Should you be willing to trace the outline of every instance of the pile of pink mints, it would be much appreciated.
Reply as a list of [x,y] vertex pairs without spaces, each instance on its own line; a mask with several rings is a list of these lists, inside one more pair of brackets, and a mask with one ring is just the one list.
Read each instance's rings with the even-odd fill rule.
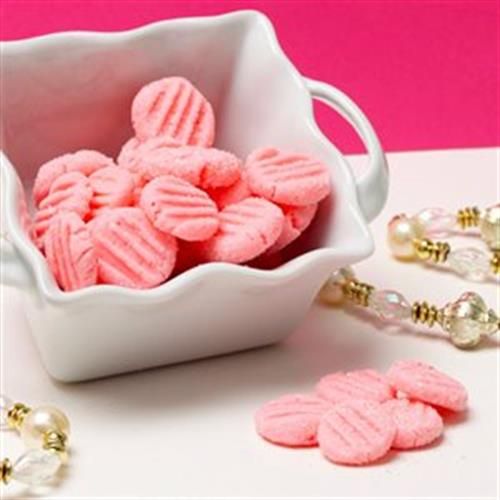
[[461,383],[427,364],[417,361],[400,361],[394,363],[385,375],[371,369],[348,372],[338,372],[323,377],[315,387],[315,395],[290,394],[266,404],[256,412],[255,421],[258,434],[270,442],[287,447],[307,447],[318,446],[326,458],[335,463],[347,465],[361,465],[371,463],[381,459],[392,449],[405,450],[423,447],[434,442],[442,435],[444,427],[442,414],[464,412],[467,406],[467,391]]
[[247,263],[260,256],[277,252],[296,239],[309,225],[315,216],[319,202],[330,194],[330,174],[324,164],[303,154],[287,153],[274,148],[262,148],[251,153],[244,163],[233,154],[213,147],[215,136],[215,118],[211,104],[189,81],[180,77],[168,77],[143,86],[133,100],[131,115],[135,136],[124,145],[116,161],[96,151],[82,150],[53,159],[40,167],[34,183],[33,196],[36,209],[32,231],[34,240],[43,253],[59,286],[68,291],[100,283],[135,288],[150,288],[165,282],[172,274],[205,262]]

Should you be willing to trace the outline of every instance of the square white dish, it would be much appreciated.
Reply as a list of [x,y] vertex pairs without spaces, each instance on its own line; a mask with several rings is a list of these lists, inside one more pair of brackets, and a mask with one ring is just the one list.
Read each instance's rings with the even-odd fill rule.
[[[2,194],[2,281],[24,289],[26,315],[45,366],[52,376],[61,381],[78,381],[272,344],[289,335],[302,320],[321,285],[333,270],[366,258],[374,248],[367,224],[381,209],[387,196],[387,170],[385,158],[373,129],[361,111],[349,98],[331,86],[303,78],[281,51],[269,20],[258,12],[244,11],[221,16],[170,20],[122,33],[69,32],[1,44],[2,64],[1,152]],[[323,203],[315,224],[292,250],[286,263],[268,271],[229,264],[206,264],[192,269],[151,290],[133,290],[101,285],[67,293],[61,291],[53,280],[44,259],[21,228],[19,207],[22,184],[29,192],[37,167],[54,156],[82,148],[93,148],[113,156],[132,134],[128,112],[133,95],[147,82],[169,75],[181,75],[191,80],[212,102],[217,119],[216,146],[244,157],[255,147],[270,145],[315,156],[331,166],[335,200]],[[370,159],[368,170],[360,179],[354,180],[348,164],[336,148],[321,134],[313,118],[312,97],[325,101],[350,121],[365,143]]]

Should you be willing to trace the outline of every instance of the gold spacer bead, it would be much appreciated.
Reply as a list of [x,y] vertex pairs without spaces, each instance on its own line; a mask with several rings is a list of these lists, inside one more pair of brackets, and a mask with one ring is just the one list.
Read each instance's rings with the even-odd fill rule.
[[67,444],[68,438],[66,434],[60,431],[54,430],[46,432],[43,436],[43,449],[56,452],[62,459],[63,463],[67,463],[68,455]]
[[441,241],[434,242],[428,239],[415,239],[413,243],[414,247],[415,254],[419,260],[425,261],[430,260],[437,263],[442,263],[446,261],[450,251],[450,245],[446,242],[439,242]]
[[374,287],[366,283],[360,282],[355,279],[351,279],[346,282],[343,286],[343,292],[346,297],[350,300],[357,304],[365,307],[368,306],[368,303],[370,295],[374,289]]
[[3,459],[0,463],[0,479],[4,484],[8,484],[11,478],[13,469],[12,465],[9,459],[7,458]]
[[500,274],[500,251],[496,251],[498,252],[493,252],[493,255],[490,261],[491,271],[492,269],[493,274]]
[[457,224],[461,227],[462,231],[471,227],[477,227],[479,224],[481,213],[478,207],[474,206],[475,207],[465,207],[457,211]]
[[20,430],[20,429],[25,418],[32,410],[31,408],[21,403],[16,403],[8,410],[7,417],[7,423],[9,427],[13,429]]
[[412,306],[412,321],[415,323],[422,323],[432,327],[436,322],[441,324],[443,320],[443,311],[432,305],[430,305],[425,301],[423,302],[414,302]]

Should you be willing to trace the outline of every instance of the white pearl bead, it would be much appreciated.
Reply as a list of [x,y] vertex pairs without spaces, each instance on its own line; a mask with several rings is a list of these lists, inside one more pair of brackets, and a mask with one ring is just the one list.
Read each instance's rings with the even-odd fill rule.
[[56,408],[47,406],[33,409],[24,419],[20,430],[20,434],[26,445],[31,448],[38,448],[43,446],[44,433],[54,430],[62,432],[68,436],[70,431],[70,425],[66,415]]
[[1,431],[9,429],[8,422],[8,410],[12,407],[13,403],[9,398],[3,395],[0,395],[0,429]]
[[421,236],[417,228],[407,216],[403,215],[397,215],[389,222],[388,229],[388,236],[387,241],[393,255],[400,259],[409,259],[414,258],[415,254],[413,241]]
[[52,451],[44,450],[28,450],[13,464],[12,478],[27,485],[34,486],[45,483],[53,479],[62,465],[62,462],[58,454]]

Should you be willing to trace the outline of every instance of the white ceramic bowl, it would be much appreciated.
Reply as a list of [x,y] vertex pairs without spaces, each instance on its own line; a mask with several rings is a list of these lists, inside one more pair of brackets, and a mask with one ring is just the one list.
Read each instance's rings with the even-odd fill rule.
[[[282,52],[269,19],[257,12],[244,11],[221,16],[171,20],[120,33],[69,32],[1,44],[2,138],[1,164],[3,233],[2,246],[2,281],[24,290],[26,314],[47,371],[61,381],[77,381],[276,343],[292,332],[304,317],[319,288],[333,270],[368,257],[374,246],[366,223],[380,211],[387,196],[387,172],[385,158],[372,127],[357,106],[341,92],[328,85],[303,78]],[[38,165],[54,156],[81,148],[94,148],[115,156],[121,144],[132,135],[129,116],[130,100],[144,83],[168,75],[182,75],[193,81],[213,104],[218,121],[216,145],[244,157],[256,146],[271,145],[316,156],[330,166],[335,189],[334,204],[324,202],[316,223],[290,252],[288,261],[273,271],[221,263],[198,266],[156,288],[143,291],[100,285],[65,294],[56,285],[43,258],[21,228],[19,207],[22,185],[29,191]],[[345,159],[322,134],[314,121],[311,96],[325,102],[344,116],[359,133],[369,153],[369,168],[356,182]]]

